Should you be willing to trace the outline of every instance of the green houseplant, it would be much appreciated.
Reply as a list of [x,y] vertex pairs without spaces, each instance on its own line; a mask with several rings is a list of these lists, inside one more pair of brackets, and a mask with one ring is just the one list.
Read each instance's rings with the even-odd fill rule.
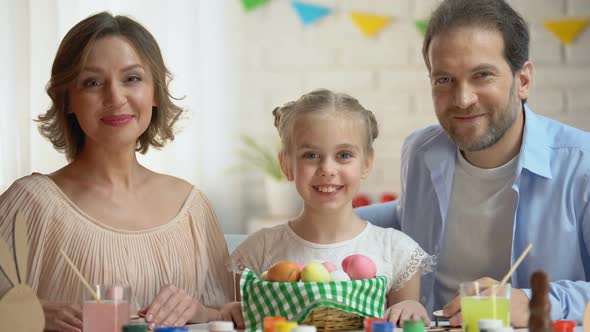
[[286,178],[281,170],[278,158],[278,154],[280,147],[278,144],[272,147],[263,146],[257,142],[250,136],[244,134],[240,136],[243,144],[240,154],[241,158],[252,168],[260,170],[266,175],[278,181],[286,181]]
[[302,205],[302,201],[295,188],[294,184],[288,180],[282,171],[278,159],[278,153],[280,150],[280,145],[276,144],[271,147],[260,144],[250,136],[243,134],[241,137],[242,146],[239,153],[242,159],[249,168],[255,169],[261,172],[265,175],[265,183],[266,199],[269,215],[272,217],[291,217],[296,215],[300,212]]

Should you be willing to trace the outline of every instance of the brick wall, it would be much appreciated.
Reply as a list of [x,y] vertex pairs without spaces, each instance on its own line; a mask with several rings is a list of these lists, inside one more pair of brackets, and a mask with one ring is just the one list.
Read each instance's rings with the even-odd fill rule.
[[[237,1],[229,8],[231,21],[228,27],[233,60],[238,63],[239,75],[241,131],[266,142],[278,139],[272,123],[271,109],[315,88],[323,87],[351,94],[359,99],[363,105],[375,113],[382,133],[376,142],[376,159],[372,175],[360,189],[375,199],[382,191],[399,191],[399,159],[402,140],[414,129],[436,123],[430,96],[430,90],[426,70],[421,57],[421,36],[414,26],[414,20],[426,18],[438,1],[387,0],[309,0],[314,3],[329,6],[334,9],[333,13],[314,25],[303,28],[288,0],[273,0],[260,8],[248,13],[244,12]],[[509,2],[530,22],[532,36],[531,57],[536,66],[529,105],[537,112],[586,130],[590,130],[590,28],[586,29],[570,47],[564,47],[542,26],[543,20],[568,16],[590,16],[590,0],[513,0]],[[243,179],[244,209],[247,216],[263,214],[265,209],[264,193],[261,174],[249,171]],[[351,10],[394,16],[394,22],[373,39],[364,38],[348,16]]]

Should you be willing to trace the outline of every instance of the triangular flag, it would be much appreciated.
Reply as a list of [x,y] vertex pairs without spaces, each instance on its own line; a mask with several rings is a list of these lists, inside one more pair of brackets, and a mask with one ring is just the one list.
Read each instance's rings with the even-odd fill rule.
[[327,7],[308,3],[299,1],[292,1],[292,5],[295,9],[303,25],[308,25],[316,22],[331,12],[331,9]]
[[426,20],[416,20],[415,23],[417,30],[424,36],[427,29],[428,23]]
[[241,0],[241,2],[243,6],[246,11],[250,11],[257,7],[270,1],[271,0]]
[[391,17],[367,14],[363,13],[351,13],[351,18],[366,37],[373,37],[377,33],[382,30],[385,26],[389,24],[392,19]]
[[575,19],[551,20],[544,21],[544,25],[546,29],[553,33],[563,44],[567,45],[571,43],[577,36],[587,25],[589,22],[589,18],[577,18]]

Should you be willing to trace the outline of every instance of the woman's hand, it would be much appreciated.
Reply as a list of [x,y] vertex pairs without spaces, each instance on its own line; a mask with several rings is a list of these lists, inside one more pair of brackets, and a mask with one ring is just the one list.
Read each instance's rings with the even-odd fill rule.
[[81,305],[79,304],[55,303],[42,301],[42,306],[45,317],[45,331],[52,331],[75,332],[82,332],[82,319],[83,321]]
[[233,321],[237,329],[245,329],[244,321],[241,308],[241,302],[232,302],[223,306],[221,310],[221,314],[222,320],[227,321]]
[[207,322],[208,309],[201,304],[191,295],[184,290],[173,285],[166,285],[160,291],[151,304],[139,312],[145,312],[145,318],[147,322],[152,329],[158,326],[183,326],[193,319],[200,322]]
[[416,301],[412,300],[407,300],[395,304],[388,308],[385,313],[385,318],[389,321],[393,322],[397,326],[403,326],[403,320],[412,320],[421,319],[425,321],[425,326],[430,326],[430,321],[428,315],[425,309],[422,304]]

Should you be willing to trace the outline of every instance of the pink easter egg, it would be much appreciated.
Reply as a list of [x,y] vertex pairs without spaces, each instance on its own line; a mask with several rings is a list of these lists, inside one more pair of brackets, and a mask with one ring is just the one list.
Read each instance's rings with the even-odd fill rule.
[[302,271],[305,265],[306,264],[296,262],[295,263],[298,267],[300,271]]
[[349,255],[343,260],[341,264],[342,268],[342,270],[346,272],[349,262],[357,255]]
[[357,280],[375,278],[377,269],[376,265],[373,260],[368,257],[363,255],[358,254],[349,256],[343,262],[343,270],[349,275],[352,280]]
[[337,268],[334,264],[330,263],[332,262],[325,261],[322,264],[330,273],[338,269]]

